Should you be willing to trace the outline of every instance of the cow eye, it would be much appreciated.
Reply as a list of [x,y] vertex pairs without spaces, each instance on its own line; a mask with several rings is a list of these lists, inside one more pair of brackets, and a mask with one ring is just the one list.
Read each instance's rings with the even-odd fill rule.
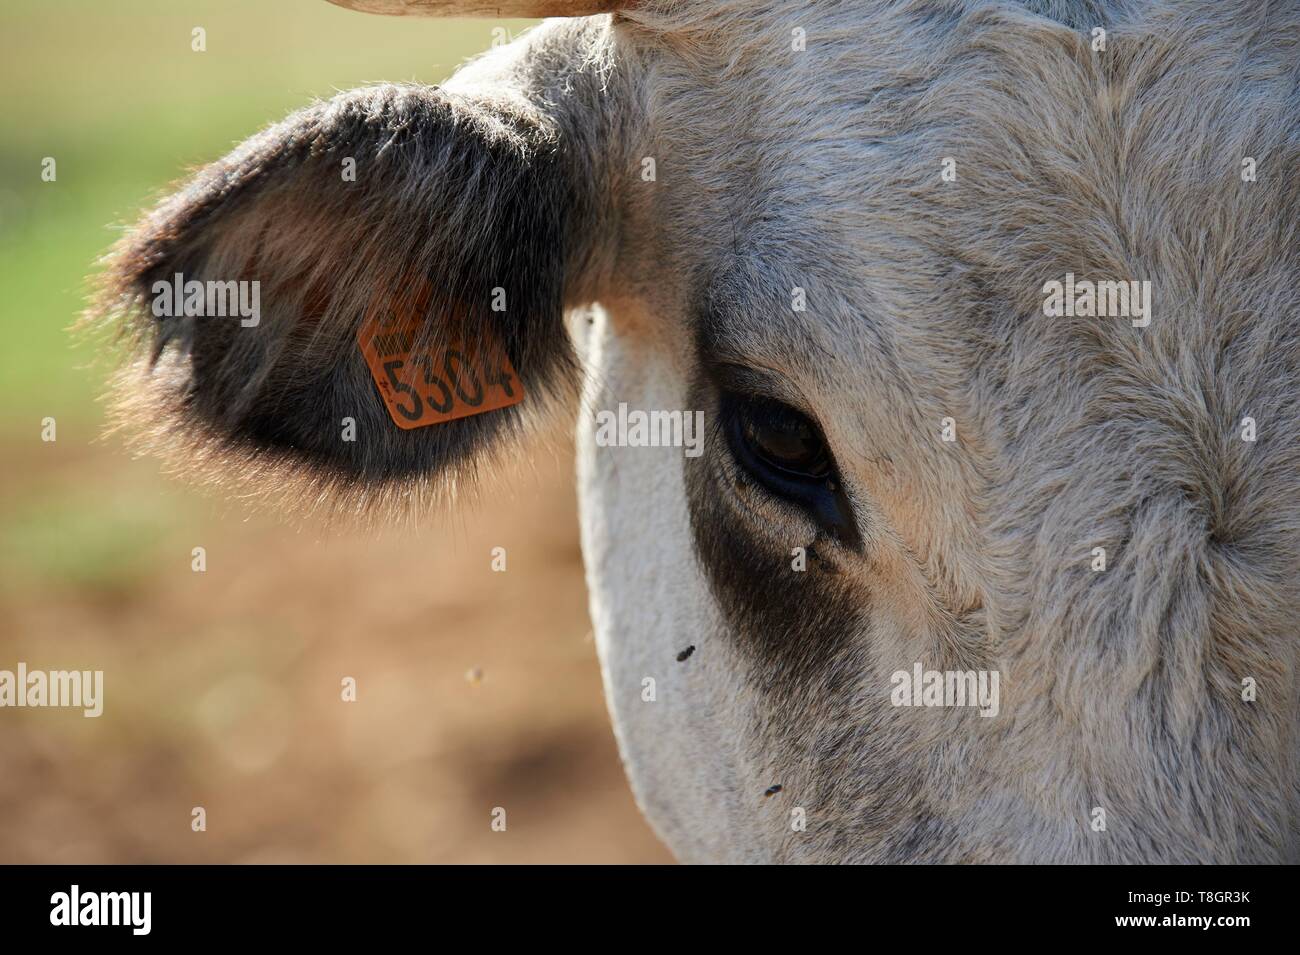
[[828,534],[844,543],[855,544],[857,539],[856,527],[839,479],[834,459],[819,427],[808,416],[784,403],[725,391],[722,396],[721,411],[729,447],[736,462],[753,480],[769,493],[802,507]]
[[804,415],[791,407],[773,401],[737,399],[734,408],[734,420],[739,442],[749,458],[763,470],[775,472],[783,479],[819,482],[828,479],[832,469],[830,453],[816,425]]

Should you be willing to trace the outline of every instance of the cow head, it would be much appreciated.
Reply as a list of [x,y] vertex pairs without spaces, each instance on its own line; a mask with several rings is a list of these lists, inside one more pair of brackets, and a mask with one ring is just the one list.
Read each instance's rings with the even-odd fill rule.
[[[1300,409],[1299,183],[1300,115],[1290,71],[1298,22],[1266,23],[1214,4],[1149,4],[1140,19],[1097,2],[974,3],[631,2],[482,3],[334,0],[375,12],[563,15],[461,70],[445,87],[381,86],[344,93],[263,131],[157,207],[116,250],[103,299],[144,346],[122,382],[121,418],[189,471],[308,504],[422,503],[485,471],[558,396],[581,393],[578,433],[583,548],[608,701],[635,793],[661,834],[683,859],[909,861],[1265,861],[1296,855],[1300,464],[1293,432]],[[189,284],[256,282],[256,306],[226,319],[183,307]],[[1088,315],[1075,282],[1124,283],[1126,312]],[[1059,282],[1069,308],[1045,305]]]

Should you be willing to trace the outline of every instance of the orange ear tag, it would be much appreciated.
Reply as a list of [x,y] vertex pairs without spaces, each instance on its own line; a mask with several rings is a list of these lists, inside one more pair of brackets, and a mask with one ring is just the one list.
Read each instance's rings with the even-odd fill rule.
[[388,309],[378,309],[362,324],[356,339],[392,420],[402,429],[415,429],[511,406],[523,400],[524,389],[505,351],[495,339],[483,341],[470,348],[459,334],[445,341],[415,349],[423,321],[421,309],[401,316]]

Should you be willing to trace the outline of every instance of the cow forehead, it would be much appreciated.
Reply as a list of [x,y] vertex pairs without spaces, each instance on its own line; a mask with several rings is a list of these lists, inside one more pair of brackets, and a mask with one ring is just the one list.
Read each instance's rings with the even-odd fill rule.
[[646,147],[658,164],[655,221],[672,258],[673,274],[692,276],[684,295],[700,317],[723,325],[728,339],[782,362],[826,348],[880,353],[881,340],[904,315],[909,325],[961,322],[963,313],[928,302],[950,289],[960,295],[961,262],[954,261],[947,231],[956,204],[964,202],[967,216],[977,216],[982,197],[944,195],[940,174],[946,158],[960,166],[978,161],[999,144],[983,140],[959,102],[945,102],[945,89],[968,79],[974,68],[946,69],[958,51],[997,25],[971,22],[962,43],[952,40],[951,16],[937,17],[932,5],[902,5],[886,18],[874,7],[799,7],[796,15],[778,5],[720,3],[655,16],[655,3],[633,11],[639,25],[658,28],[632,34],[654,62],[644,96],[652,132]]
[[[1297,250],[1283,238],[1237,228],[1233,219],[1279,220],[1296,201],[1276,180],[1243,186],[1237,175],[1243,151],[1293,153],[1297,113],[1270,83],[1269,62],[1286,75],[1287,50],[1258,50],[1259,69],[1249,80],[1224,59],[1222,39],[1244,29],[1223,12],[1222,32],[1180,29],[1176,5],[1151,4],[1143,22],[1112,24],[1107,50],[1095,51],[1088,31],[1017,8],[978,4],[800,5],[722,3],[639,7],[637,42],[655,51],[646,96],[659,170],[657,219],[677,273],[693,277],[683,294],[690,310],[765,361],[814,364],[851,353],[853,365],[925,373],[932,391],[979,374],[992,358],[1030,349],[1051,365],[1113,356],[1111,374],[1150,384],[1152,374],[1174,382],[1167,358],[1233,336],[1225,315],[1254,311],[1271,296],[1293,299],[1280,285]],[[1072,275],[1092,281],[1145,282],[1163,317],[1141,333],[1148,366],[1133,358],[1134,330],[1126,321],[1041,321],[1044,283]],[[1270,269],[1239,255],[1244,244],[1279,263]],[[964,404],[969,396],[952,391],[942,401]],[[1206,229],[1205,209],[1219,213],[1214,229]],[[1188,154],[1222,159],[1188,163]],[[1042,4],[1058,13],[1072,4]],[[1207,90],[1204,75],[1220,76]]]

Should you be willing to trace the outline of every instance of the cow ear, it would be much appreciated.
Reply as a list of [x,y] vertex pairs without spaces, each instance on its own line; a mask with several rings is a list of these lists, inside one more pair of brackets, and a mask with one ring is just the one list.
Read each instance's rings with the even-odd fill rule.
[[561,316],[565,307],[589,298],[606,197],[596,193],[591,143],[581,115],[546,113],[518,95],[473,96],[430,87],[387,85],[353,91],[310,107],[267,129],[206,169],[145,217],[111,254],[97,308],[125,328],[136,347],[114,386],[115,420],[191,475],[239,479],[249,490],[299,502],[419,499],[410,490],[435,488],[482,467],[486,454],[528,417],[570,390],[577,374]]

